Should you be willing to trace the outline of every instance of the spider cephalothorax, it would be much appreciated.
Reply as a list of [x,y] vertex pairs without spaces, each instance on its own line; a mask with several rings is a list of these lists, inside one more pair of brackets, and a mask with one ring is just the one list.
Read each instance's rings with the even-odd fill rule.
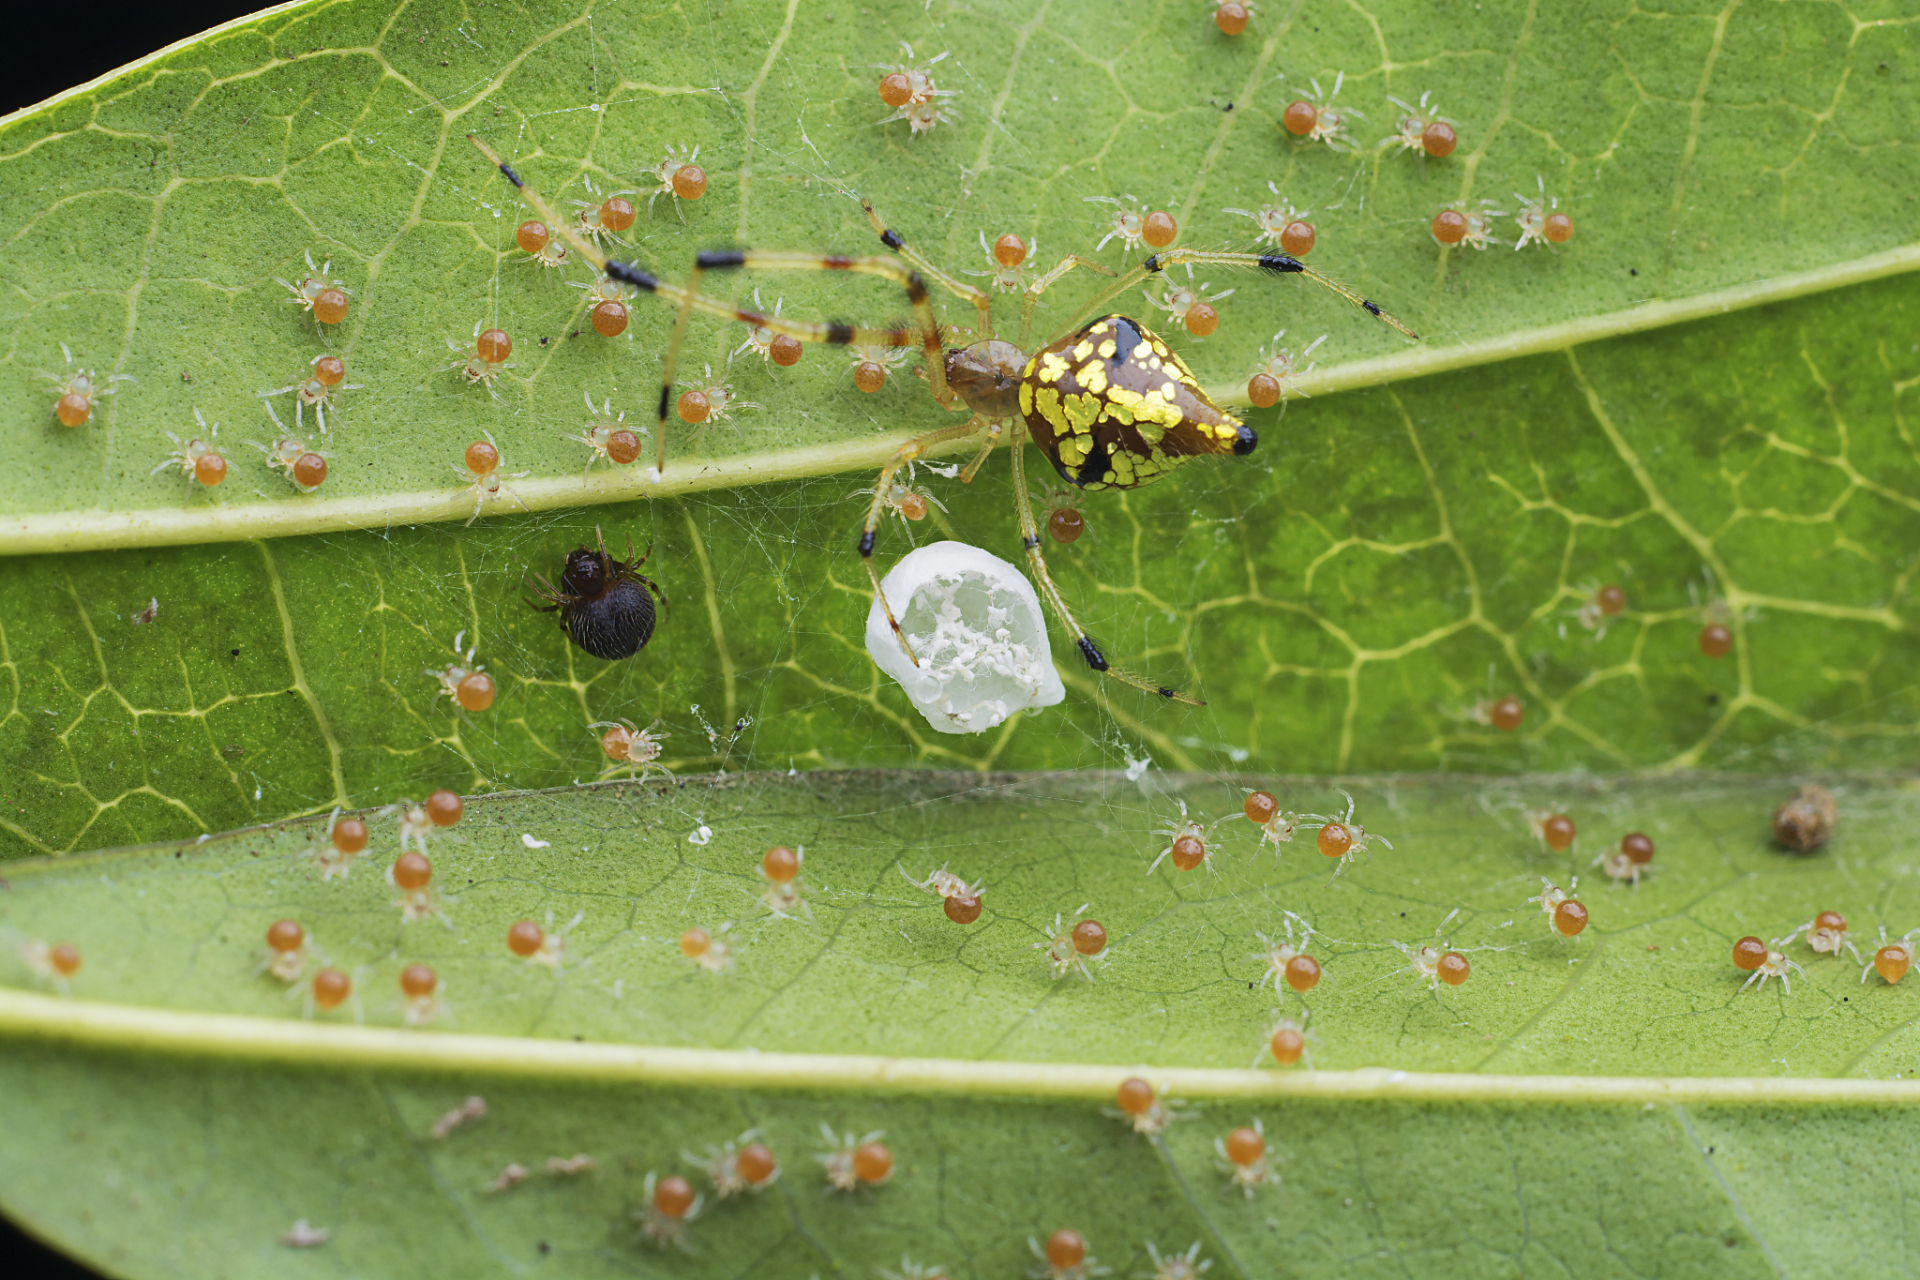
[[654,595],[658,595],[664,608],[667,599],[657,584],[636,571],[650,557],[651,547],[637,559],[617,560],[607,552],[597,530],[597,548],[578,547],[567,556],[558,591],[543,578],[539,579],[543,589],[535,593],[551,603],[533,606],[543,612],[557,612],[572,642],[594,657],[615,660],[633,656],[648,643],[655,629]]

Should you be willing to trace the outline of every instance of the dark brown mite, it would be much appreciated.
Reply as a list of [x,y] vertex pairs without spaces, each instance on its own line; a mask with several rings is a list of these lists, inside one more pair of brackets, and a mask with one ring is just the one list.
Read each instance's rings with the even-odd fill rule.
[[658,595],[664,613],[668,600],[658,585],[636,571],[651,555],[651,548],[637,559],[619,561],[606,553],[603,535],[596,529],[598,550],[582,546],[569,553],[562,572],[559,591],[542,576],[537,579],[542,589],[535,593],[551,603],[532,606],[542,612],[556,612],[571,641],[594,657],[612,661],[632,657],[650,641],[655,628],[654,596]]

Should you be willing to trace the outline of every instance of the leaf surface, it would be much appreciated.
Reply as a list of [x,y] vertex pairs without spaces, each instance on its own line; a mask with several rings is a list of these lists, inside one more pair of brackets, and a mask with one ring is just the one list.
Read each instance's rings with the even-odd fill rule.
[[[1258,226],[1225,210],[1274,204],[1268,183],[1316,221],[1314,264],[1380,300],[1428,335],[1419,349],[1299,282],[1240,278],[1218,337],[1189,349],[1203,379],[1232,393],[1275,328],[1296,348],[1326,330],[1321,386],[1355,385],[1512,354],[1913,267],[1911,209],[1889,218],[1879,193],[1919,187],[1908,20],[1747,8],[1656,15],[1492,5],[1450,18],[1277,7],[1236,40],[1196,13],[1001,9],[865,19],[759,3],[703,16],[539,4],[513,10],[430,4],[395,13],[366,1],[280,8],[0,124],[0,235],[8,246],[0,391],[7,475],[36,477],[0,493],[12,551],[195,542],[456,517],[473,508],[449,466],[484,429],[498,437],[529,505],[555,508],[646,492],[638,475],[578,484],[583,394],[650,420],[668,309],[639,302],[627,335],[602,341],[586,326],[584,294],[529,264],[512,242],[521,209],[463,136],[484,133],[566,210],[618,188],[652,193],[666,148],[699,146],[711,186],[699,202],[647,201],[624,254],[677,281],[698,249],[731,243],[811,252],[863,251],[873,236],[845,191],[862,191],[948,271],[985,270],[980,239],[1013,230],[1043,246],[1035,261],[1094,249],[1114,208],[1087,199],[1135,195],[1176,215],[1188,247],[1247,247]],[[675,432],[670,488],[872,465],[890,441],[942,418],[909,377],[873,399],[852,392],[838,355],[820,350],[799,369],[731,365],[742,409],[736,428]],[[327,484],[300,495],[242,443],[273,439],[258,393],[289,386],[323,349],[340,353],[360,390],[339,393]],[[1441,251],[1426,229],[1441,205],[1489,200],[1513,216],[1522,197],[1558,201],[1578,230],[1562,251]],[[958,119],[916,139],[885,115],[872,86],[906,41],[932,56]],[[803,273],[750,281],[797,316],[885,321],[905,308],[892,286]],[[211,493],[150,472],[198,409],[223,427],[234,476]],[[59,428],[41,374],[62,369],[60,342],[101,375],[131,375],[86,429]],[[1296,142],[1278,124],[1288,102],[1340,77],[1356,152]],[[307,250],[355,293],[349,319],[323,338],[275,279],[301,280]],[[1425,93],[1459,129],[1460,148],[1442,162],[1375,147]],[[507,329],[519,346],[492,399],[449,369],[481,320]],[[726,364],[744,331],[700,321],[691,332],[683,382]],[[1090,295],[1084,273],[1059,285],[1040,318],[1050,332]],[[745,301],[748,282],[719,279],[716,291]],[[971,324],[971,308],[949,299],[948,320]],[[1118,240],[1096,257],[1119,266]]]
[[[74,940],[86,958],[68,1001],[10,993],[0,1020],[40,1044],[9,1056],[10,1097],[60,1100],[9,1114],[8,1198],[100,1258],[140,1232],[140,1215],[80,1231],[74,1204],[97,1140],[115,1144],[134,1209],[166,1215],[182,1193],[153,1186],[160,1160],[199,1130],[208,1151],[166,1179],[221,1207],[176,1242],[183,1272],[201,1249],[274,1262],[273,1235],[298,1216],[338,1225],[342,1266],[515,1269],[539,1244],[632,1266],[628,1219],[645,1173],[758,1126],[788,1161],[777,1210],[720,1204],[692,1270],[728,1269],[755,1253],[778,1275],[829,1264],[854,1273],[933,1249],[923,1224],[945,1212],[981,1274],[1013,1266],[1028,1234],[1075,1222],[1106,1252],[1202,1245],[1245,1275],[1265,1250],[1406,1248],[1463,1196],[1546,1196],[1558,1238],[1591,1236],[1595,1196],[1628,1221],[1620,1247],[1677,1261],[1662,1232],[1697,1233],[1707,1274],[1747,1274],[1755,1251],[1810,1248],[1775,1198],[1747,1211],[1786,1106],[1804,1144],[1897,1141],[1913,1037],[1906,990],[1793,941],[1791,985],[1746,990],[1726,955],[1735,936],[1784,934],[1817,904],[1846,914],[1857,937],[1907,910],[1901,834],[1914,820],[1912,792],[1861,778],[1841,787],[1843,822],[1826,853],[1785,855],[1764,838],[1779,781],[1583,783],[1536,778],[1506,783],[1405,779],[1354,786],[1358,821],[1394,844],[1332,880],[1303,833],[1276,859],[1244,818],[1214,828],[1209,871],[1147,873],[1177,800],[1202,821],[1233,813],[1242,790],[1199,781],[1156,796],[1117,777],[1007,779],[988,787],[956,775],[810,774],[473,800],[459,826],[432,839],[439,915],[405,925],[379,872],[395,845],[396,819],[374,821],[374,845],[346,879],[322,880],[311,866],[325,827],[308,822],[188,844],[17,865],[1,905],[11,936]],[[300,919],[315,955],[354,974],[355,1002],[303,1023],[298,990],[259,970],[267,923]],[[822,1120],[838,1131],[886,1129],[902,1164],[897,1186],[830,1201],[810,1160]],[[1097,1108],[1134,1071],[1171,1086],[1192,1113],[1152,1143]],[[1283,1179],[1248,1202],[1215,1166],[1212,1139],[1259,1115]],[[85,1123],[73,1161],[35,1162],[35,1133],[91,1111],[141,1055],[153,1055],[138,1129],[123,1105]],[[1053,980],[1036,944],[1084,901],[1111,939],[1090,980]],[[1303,997],[1258,986],[1289,910],[1311,925],[1324,979]],[[758,855],[774,840],[802,845],[806,916],[778,920],[759,901]],[[1390,941],[1421,942],[1441,923],[1474,967],[1464,986],[1427,992]],[[1552,936],[1526,895],[1579,866],[1593,923],[1571,943]],[[904,879],[943,864],[986,885],[982,920],[960,928]],[[1610,885],[1585,863],[1629,824],[1655,836],[1654,870],[1639,886]],[[548,1176],[498,1197],[485,1189],[502,1167],[580,1151],[601,1165],[584,1181]],[[520,917],[566,927],[562,971],[515,959],[501,940]],[[1550,854],[1526,829],[1524,806],[1551,796],[1581,823],[1573,855]],[[441,1003],[430,1026],[401,1031],[400,968],[433,965]],[[1313,1069],[1275,1069],[1263,1047],[1277,1013],[1306,1020]],[[489,1118],[441,1145],[425,1130],[472,1091],[490,1098]],[[728,972],[704,972],[675,943],[694,924],[735,949]],[[1478,1153],[1444,1197],[1426,1168],[1445,1151]],[[246,1171],[273,1149],[290,1175],[250,1190]],[[1471,1275],[1489,1242],[1479,1236],[1436,1270]],[[220,1096],[259,1130],[242,1139],[207,1109]],[[1608,1160],[1553,1158],[1549,1132]],[[1072,1170],[1089,1161],[1110,1170],[1097,1191]],[[1282,801],[1305,805],[1332,788],[1291,787]],[[1658,1076],[1760,1078],[1704,1078],[1668,1097]]]

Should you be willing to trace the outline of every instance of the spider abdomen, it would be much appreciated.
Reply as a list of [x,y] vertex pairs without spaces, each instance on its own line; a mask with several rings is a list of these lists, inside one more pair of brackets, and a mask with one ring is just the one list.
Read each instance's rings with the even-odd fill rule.
[[1152,482],[1190,457],[1209,454],[1247,454],[1258,444],[1254,430],[1212,402],[1182,360],[1158,337],[1127,317],[1113,315],[1100,318],[1036,354],[1024,369],[1020,389],[1020,409],[1032,437],[1065,480],[1083,489],[1130,489]]
[[648,643],[655,629],[656,616],[652,594],[640,581],[624,576],[618,578],[599,596],[566,604],[561,608],[561,619],[574,643],[595,658],[615,660],[631,657]]

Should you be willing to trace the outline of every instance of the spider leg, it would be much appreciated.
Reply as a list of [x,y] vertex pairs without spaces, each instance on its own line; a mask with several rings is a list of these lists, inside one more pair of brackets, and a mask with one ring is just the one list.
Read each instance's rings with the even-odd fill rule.
[[883,243],[924,276],[975,307],[978,313],[979,327],[974,337],[977,342],[995,337],[990,312],[990,297],[986,292],[958,280],[929,260],[887,225],[867,199],[861,198],[860,203],[872,227]]
[[1028,561],[1042,596],[1071,632],[1080,655],[1093,670],[1144,691],[1189,705],[1204,706],[1204,702],[1168,687],[1156,685],[1112,666],[1073,616],[1052,580],[1040,547],[1040,541],[1025,477],[1023,420],[1015,419],[1010,444],[1014,488],[1023,543]]
[[[892,255],[853,258],[831,255],[723,250],[697,254],[695,271],[686,288],[664,282],[642,268],[610,258],[574,228],[574,219],[563,218],[492,149],[471,133],[468,138],[514,186],[540,219],[559,232],[588,262],[611,279],[678,304],[679,311],[666,357],[658,419],[660,426],[656,471],[664,470],[666,413],[671,400],[672,378],[688,317],[693,310],[793,337],[801,342],[911,346],[918,340],[926,353],[929,379],[935,398],[943,407],[956,408],[958,399],[947,386],[940,332],[923,282],[917,273]],[[805,322],[763,315],[699,294],[698,283],[704,271],[743,268],[834,270],[881,276],[902,285],[915,311],[915,329],[863,327],[839,322]]]
[[921,434],[898,447],[884,465],[876,482],[857,548],[870,579],[875,598],[882,606],[894,635],[911,661],[918,667],[919,662],[886,598],[880,579],[872,563],[872,555],[887,488],[896,474],[932,446],[950,439],[963,438],[982,429],[989,421],[976,414],[965,423],[940,428]]
[[1070,255],[1056,266],[1033,281],[1024,292],[1021,310],[1020,349],[1030,350],[1029,344],[1032,317],[1040,294],[1051,285],[1076,267],[1083,267],[1105,276],[1112,277],[1117,273],[1102,264],[1076,255]]
[[661,602],[663,619],[670,618],[670,607],[666,593],[657,583],[643,575],[636,573],[632,575],[637,581],[645,584]]
[[[842,271],[884,277],[902,286],[914,311],[919,342],[923,349],[931,393],[943,408],[964,408],[946,382],[944,350],[925,284],[920,276],[897,258],[887,255],[852,257],[804,253],[729,250],[700,252],[680,300],[680,306],[663,363],[661,397],[657,413],[658,470],[664,471],[667,412],[678,358],[689,318],[698,301],[701,277],[709,270],[757,269]],[[792,335],[802,341],[841,345],[859,343],[890,346],[912,346],[915,335],[909,330],[864,328],[841,322],[794,325]],[[765,318],[742,312],[735,317],[755,325]]]
[[1276,275],[1299,274],[1367,311],[1409,338],[1419,340],[1416,333],[1358,292],[1310,267],[1294,256],[1282,253],[1253,253],[1174,248],[1154,254],[1098,294],[1079,311],[1062,334],[1071,333],[1114,298],[1147,278],[1171,266],[1193,264],[1253,268]]

